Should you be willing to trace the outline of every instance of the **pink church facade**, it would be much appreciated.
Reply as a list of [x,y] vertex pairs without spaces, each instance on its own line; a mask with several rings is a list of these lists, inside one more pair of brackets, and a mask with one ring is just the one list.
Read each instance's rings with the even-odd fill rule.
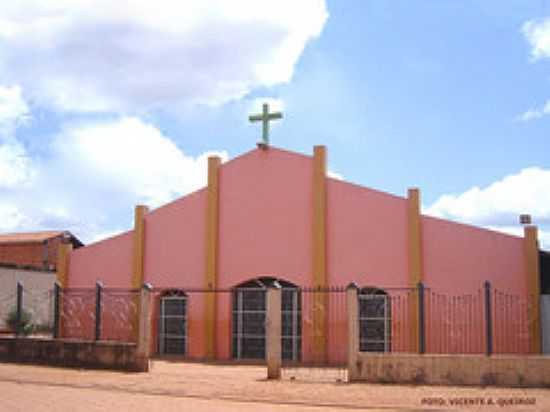
[[[266,150],[256,149],[219,166],[216,170],[215,187],[209,186],[146,213],[139,224],[143,224],[139,240],[135,229],[73,251],[69,254],[65,285],[68,289],[93,287],[98,279],[108,288],[129,288],[140,283],[149,283],[157,290],[183,291],[206,289],[230,290],[253,279],[272,278],[301,287],[327,286],[345,286],[353,282],[361,288],[377,288],[391,295],[415,286],[415,280],[420,280],[431,291],[426,306],[427,322],[439,326],[426,331],[426,351],[443,352],[450,349],[438,346],[443,336],[457,332],[445,330],[445,320],[436,308],[437,296],[464,295],[479,297],[484,282],[488,281],[494,289],[527,299],[531,292],[526,239],[423,215],[411,211],[411,199],[385,193],[326,176],[326,169],[316,171],[315,158],[270,147]],[[214,357],[221,360],[235,358],[235,295],[229,292],[215,293],[213,327],[209,325],[206,293],[189,293],[185,310],[185,356],[195,359]],[[328,361],[341,362],[345,357],[346,336],[345,316],[344,311],[333,318],[323,331]],[[398,314],[397,299],[390,302],[394,316],[389,329],[394,350],[409,348],[410,334],[406,331],[412,309],[404,304],[404,314]],[[483,352],[483,309],[473,310],[468,314],[461,310],[449,315],[478,330],[479,338],[472,338],[464,352]],[[532,351],[527,320],[519,319],[515,329],[505,332],[518,337],[513,351],[524,353]],[[310,326],[302,319],[301,360],[314,359],[313,341],[305,331]],[[160,306],[160,293],[152,327],[154,331],[154,351],[158,351]],[[322,185],[323,206],[320,210],[315,202],[319,181]],[[136,248],[141,247],[140,264],[136,265]],[[494,339],[505,346],[506,334]],[[417,231],[412,233],[411,219],[416,219]],[[322,266],[323,277],[313,273]],[[322,251],[315,244],[320,238]],[[213,232],[209,232],[209,225],[215,225]],[[209,340],[214,348],[209,352]],[[215,328],[211,335],[207,329]]]

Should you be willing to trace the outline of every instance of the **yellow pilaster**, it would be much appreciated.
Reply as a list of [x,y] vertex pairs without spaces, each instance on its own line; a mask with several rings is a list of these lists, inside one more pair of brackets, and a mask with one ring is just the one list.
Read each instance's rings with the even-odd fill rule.
[[[140,289],[144,283],[144,265],[145,243],[145,215],[148,211],[148,207],[143,205],[136,205],[134,213],[133,249],[132,272],[131,288],[136,289]],[[134,304],[136,308],[135,316],[133,320],[133,326],[132,333],[134,342],[137,342],[140,334],[139,328],[141,327],[141,323],[139,320],[139,316],[141,312],[141,301],[138,294],[134,299]]]
[[[312,224],[313,234],[312,240],[313,246],[312,266],[313,284],[315,288],[327,288],[326,247],[326,146],[314,146],[313,169],[313,220]],[[327,353],[327,334],[326,334],[328,310],[328,301],[326,293],[314,293],[313,322],[313,352],[314,361],[318,362],[322,362],[326,361]]]
[[[207,289],[215,289],[217,285],[218,239],[219,201],[219,168],[222,160],[217,156],[213,156],[208,158],[208,179],[207,198],[206,221],[206,254],[204,284]],[[214,359],[216,355],[215,343],[216,335],[216,294],[207,292],[205,296],[204,324],[205,330],[205,357],[208,359]]]
[[58,248],[57,253],[56,273],[57,281],[62,288],[67,288],[68,286],[69,267],[70,261],[70,254],[73,248],[72,243],[61,243]]
[[[422,269],[422,241],[421,224],[420,201],[420,192],[418,188],[409,188],[407,200],[408,202],[407,210],[408,218],[408,252],[409,274],[409,287],[416,288],[419,282],[423,282]],[[419,352],[419,320],[418,316],[419,304],[418,295],[412,292],[409,307],[410,336],[411,342],[410,349],[414,352]]]
[[[61,243],[58,248],[57,253],[56,271],[56,275],[57,281],[62,289],[68,288],[70,260],[70,256],[73,248],[73,243]],[[60,315],[59,322],[59,337],[64,337],[64,317]],[[61,295],[59,304],[61,309],[64,307],[63,296]]]
[[540,275],[539,258],[538,235],[538,231],[536,226],[526,226],[524,229],[524,246],[525,264],[527,279],[528,292],[530,300],[529,311],[529,323],[530,349],[531,353],[537,354],[541,354],[541,330],[540,307]]
[[144,264],[145,242],[145,221],[144,219],[145,215],[148,211],[148,207],[143,205],[138,205],[135,207],[134,220],[133,247],[133,267],[131,287],[137,289],[142,287],[144,282]]

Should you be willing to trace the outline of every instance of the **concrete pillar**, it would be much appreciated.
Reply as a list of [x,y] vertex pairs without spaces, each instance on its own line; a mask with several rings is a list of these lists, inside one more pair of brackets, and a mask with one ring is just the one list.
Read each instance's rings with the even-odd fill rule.
[[282,325],[282,294],[280,286],[274,286],[267,289],[266,312],[266,352],[267,374],[268,379],[280,379],[281,375],[282,355],[281,341]]
[[[216,289],[217,285],[219,230],[219,170],[221,163],[221,159],[215,155],[208,158],[208,177],[207,198],[206,221],[206,243],[204,284],[206,289]],[[206,292],[204,297],[205,299],[204,320],[205,342],[205,358],[210,360],[215,359],[216,353],[216,349],[215,345],[216,341],[216,292]]]
[[[423,282],[422,269],[422,237],[421,228],[420,193],[419,188],[410,188],[408,191],[408,206],[407,210],[408,218],[408,247],[409,287],[416,289],[418,284]],[[411,352],[419,352],[419,319],[418,315],[419,311],[419,297],[417,293],[410,293],[409,312],[410,347]]]
[[348,351],[348,381],[354,381],[359,377],[358,364],[358,355],[360,347],[359,342],[359,314],[358,295],[359,289],[356,284],[352,283],[346,289],[347,322],[348,336],[347,340],[348,344],[347,353]]
[[[327,201],[326,188],[326,150],[325,146],[314,146],[313,169],[313,189],[312,254],[312,274],[313,276],[312,283],[314,287],[322,289],[327,287],[326,246],[326,205]],[[323,363],[327,360],[327,339],[328,293],[322,292],[313,292],[313,356],[314,362]]]
[[530,352],[534,354],[540,354],[542,350],[541,317],[540,304],[540,274],[539,259],[538,236],[538,231],[536,226],[526,226],[524,229],[524,245],[525,269],[527,278],[528,294],[531,301],[529,307],[529,312],[528,316],[529,320]]
[[153,306],[152,301],[151,285],[145,284],[141,289],[139,311],[139,326],[137,346],[137,367],[139,371],[145,372],[149,371],[149,363],[152,334],[151,328],[152,322],[152,310]]

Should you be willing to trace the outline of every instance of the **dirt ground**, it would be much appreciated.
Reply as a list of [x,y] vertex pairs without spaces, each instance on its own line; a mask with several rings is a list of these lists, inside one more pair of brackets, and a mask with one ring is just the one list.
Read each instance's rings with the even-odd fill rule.
[[151,373],[136,374],[104,371],[93,371],[9,364],[0,364],[0,411],[98,411],[111,410],[136,412],[141,411],[326,411],[364,410],[378,411],[459,410],[475,411],[480,410],[527,410],[550,411],[550,389],[523,389],[456,387],[439,387],[392,385],[350,384],[335,381],[343,376],[341,372],[318,370],[286,373],[282,381],[266,381],[266,367],[257,366],[209,365],[193,363],[154,361]]

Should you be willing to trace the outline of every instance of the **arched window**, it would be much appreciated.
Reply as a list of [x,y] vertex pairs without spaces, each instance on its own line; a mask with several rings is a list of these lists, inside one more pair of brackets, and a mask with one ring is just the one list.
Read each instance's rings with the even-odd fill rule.
[[159,332],[158,336],[159,342],[159,354],[170,354],[185,355],[187,347],[187,324],[186,320],[187,308],[187,296],[182,290],[176,289],[171,289],[163,292],[160,299],[159,322]]
[[367,352],[391,352],[391,304],[389,295],[383,290],[375,288],[362,288],[358,296],[359,300],[359,319],[360,351]]
[[276,282],[282,287],[282,334],[281,338],[282,348],[282,359],[287,360],[299,360],[301,356],[301,301],[299,289],[292,283],[269,277],[262,277],[245,282],[237,286],[233,291],[232,330],[232,350],[234,359],[265,359],[265,344],[266,296],[267,288]]

